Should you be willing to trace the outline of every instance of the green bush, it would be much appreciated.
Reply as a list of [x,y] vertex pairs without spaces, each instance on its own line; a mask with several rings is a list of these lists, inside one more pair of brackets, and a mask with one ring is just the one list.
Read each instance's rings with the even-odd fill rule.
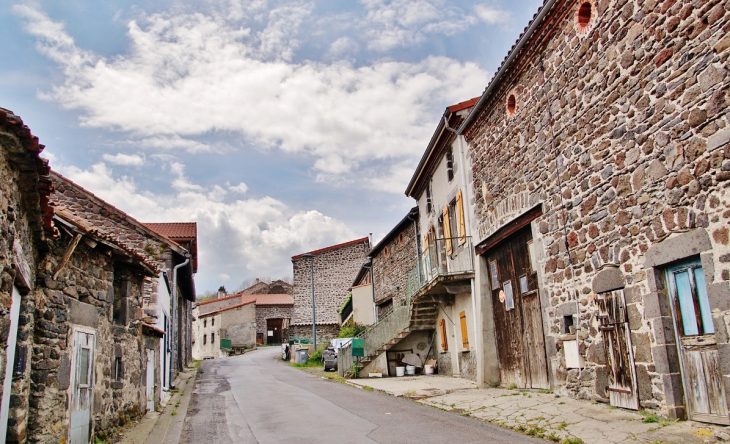
[[341,338],[352,338],[357,336],[361,333],[366,330],[367,327],[368,326],[356,323],[350,319],[350,320],[341,327],[338,337]]

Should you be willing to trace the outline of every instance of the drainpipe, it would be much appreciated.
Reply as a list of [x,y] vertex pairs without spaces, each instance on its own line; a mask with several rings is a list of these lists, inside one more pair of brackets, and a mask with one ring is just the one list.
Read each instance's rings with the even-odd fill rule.
[[416,268],[418,283],[419,288],[421,284],[420,262],[419,253],[419,234],[418,230],[417,219],[413,213],[408,213],[408,219],[413,221],[414,226],[415,250]]
[[189,253],[185,253],[186,261],[173,267],[172,288],[171,321],[172,327],[170,330],[172,337],[170,342],[172,346],[173,352],[171,357],[170,374],[170,388],[174,390],[174,370],[176,365],[175,362],[178,357],[178,353],[176,352],[177,346],[176,339],[178,339],[176,333],[177,309],[176,311],[177,291],[177,275],[178,269],[183,267],[189,264],[191,255]]

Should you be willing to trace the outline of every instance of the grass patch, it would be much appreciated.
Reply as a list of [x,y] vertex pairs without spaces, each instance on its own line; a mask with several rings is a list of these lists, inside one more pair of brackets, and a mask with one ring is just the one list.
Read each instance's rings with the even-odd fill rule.
[[558,430],[563,430],[567,427],[568,423],[564,421],[562,421],[557,427]]
[[[408,391],[403,394],[404,397],[409,397],[409,398],[415,395],[417,393],[414,391]],[[453,404],[452,407],[453,409]]]
[[645,423],[659,423],[659,417],[653,414],[643,418],[642,422]]
[[507,386],[508,391],[509,390],[513,390],[517,389],[517,385],[514,383],[512,383]]
[[558,442],[560,441],[560,437],[553,432],[545,438],[549,440],[550,441],[554,442]]
[[542,394],[553,394],[553,391],[549,389],[541,389],[537,391],[539,392],[537,393]]
[[172,416],[176,416],[177,414],[177,410],[172,410],[171,415]]
[[372,391],[374,390],[373,387],[365,385],[364,387],[363,385],[363,389],[367,391]]
[[582,439],[578,438],[565,438],[562,442],[562,444],[584,444],[584,442]]

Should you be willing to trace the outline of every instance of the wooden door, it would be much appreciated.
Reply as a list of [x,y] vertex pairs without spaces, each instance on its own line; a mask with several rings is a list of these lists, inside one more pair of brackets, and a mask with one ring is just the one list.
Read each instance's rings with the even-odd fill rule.
[[726,392],[719,366],[719,359],[712,314],[707,293],[703,270],[699,261],[693,261],[667,269],[666,274],[673,310],[673,316],[681,369],[686,405],[690,419],[698,421],[721,424],[730,424],[726,399]]
[[280,344],[282,340],[281,332],[283,323],[281,319],[267,319],[267,344]]
[[626,312],[626,304],[623,290],[615,290],[615,291],[599,294],[597,299],[598,309],[599,328],[603,337],[606,360],[608,371],[608,390],[611,405],[628,409],[639,410],[636,373],[632,347],[630,329]]
[[492,290],[493,311],[501,377],[503,383],[516,385],[525,388],[549,388],[541,306],[539,297],[536,271],[532,269],[529,253],[528,245],[532,238],[530,228],[527,227],[499,244],[487,253],[487,259]]
[[155,383],[155,354],[154,350],[149,350],[148,348],[147,353],[146,381],[146,411],[154,411],[155,405],[154,406]]
[[88,444],[90,440],[91,426],[91,408],[93,400],[94,359],[95,351],[95,333],[87,331],[76,330],[74,334],[74,379],[72,387],[70,417],[69,444]]

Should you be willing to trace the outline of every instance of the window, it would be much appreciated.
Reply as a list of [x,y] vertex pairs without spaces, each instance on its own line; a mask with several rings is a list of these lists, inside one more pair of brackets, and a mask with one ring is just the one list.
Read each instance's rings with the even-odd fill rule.
[[699,260],[669,268],[666,272],[673,303],[680,319],[677,319],[677,325],[681,336],[697,336],[711,334],[715,332],[705,281],[704,273]]
[[450,218],[453,213],[450,209],[450,205],[443,208],[442,213],[441,225],[443,229],[445,241],[446,254],[451,255],[453,251],[452,247],[451,236],[451,224]]
[[432,199],[431,186],[431,182],[430,179],[426,187],[426,211],[429,215],[433,210]]
[[578,35],[587,35],[596,19],[596,9],[594,6],[594,0],[585,0],[580,3],[575,13],[574,26]]
[[204,345],[207,344],[207,335],[204,335],[203,338],[203,343]]
[[114,377],[116,381],[121,381],[122,377],[123,379],[122,359],[121,357],[117,357],[115,358],[114,371]]
[[507,99],[506,107],[508,115],[509,116],[513,116],[516,111],[517,107],[516,98],[515,94],[510,94]]
[[84,347],[80,349],[79,358],[78,370],[79,374],[79,386],[84,387],[90,384],[89,378],[90,372],[90,357],[91,353],[90,348]]
[[451,148],[449,148],[446,154],[446,158],[447,174],[448,181],[452,181],[454,178],[454,168],[453,153]]
[[[113,288],[113,322],[118,325],[126,325],[128,322],[128,299],[131,293],[132,283],[126,278],[114,279]],[[120,272],[115,267],[115,274]]]
[[215,333],[211,333],[211,344],[214,344],[215,342]]
[[460,319],[462,339],[462,348],[464,349],[468,349],[469,347],[467,328],[466,316],[464,311],[463,310],[460,314]]
[[459,245],[463,245],[466,241],[466,227],[464,215],[464,210],[462,192],[460,188],[457,192],[455,199],[455,210],[457,221],[459,241]]
[[448,345],[446,327],[446,323],[445,319],[441,318],[439,322],[439,327],[441,339],[441,345],[442,351],[448,351]]
[[215,318],[212,318],[211,321],[211,326],[214,326],[215,324]]
[[208,327],[207,326],[207,319],[205,319],[203,323],[204,324],[204,328]]

